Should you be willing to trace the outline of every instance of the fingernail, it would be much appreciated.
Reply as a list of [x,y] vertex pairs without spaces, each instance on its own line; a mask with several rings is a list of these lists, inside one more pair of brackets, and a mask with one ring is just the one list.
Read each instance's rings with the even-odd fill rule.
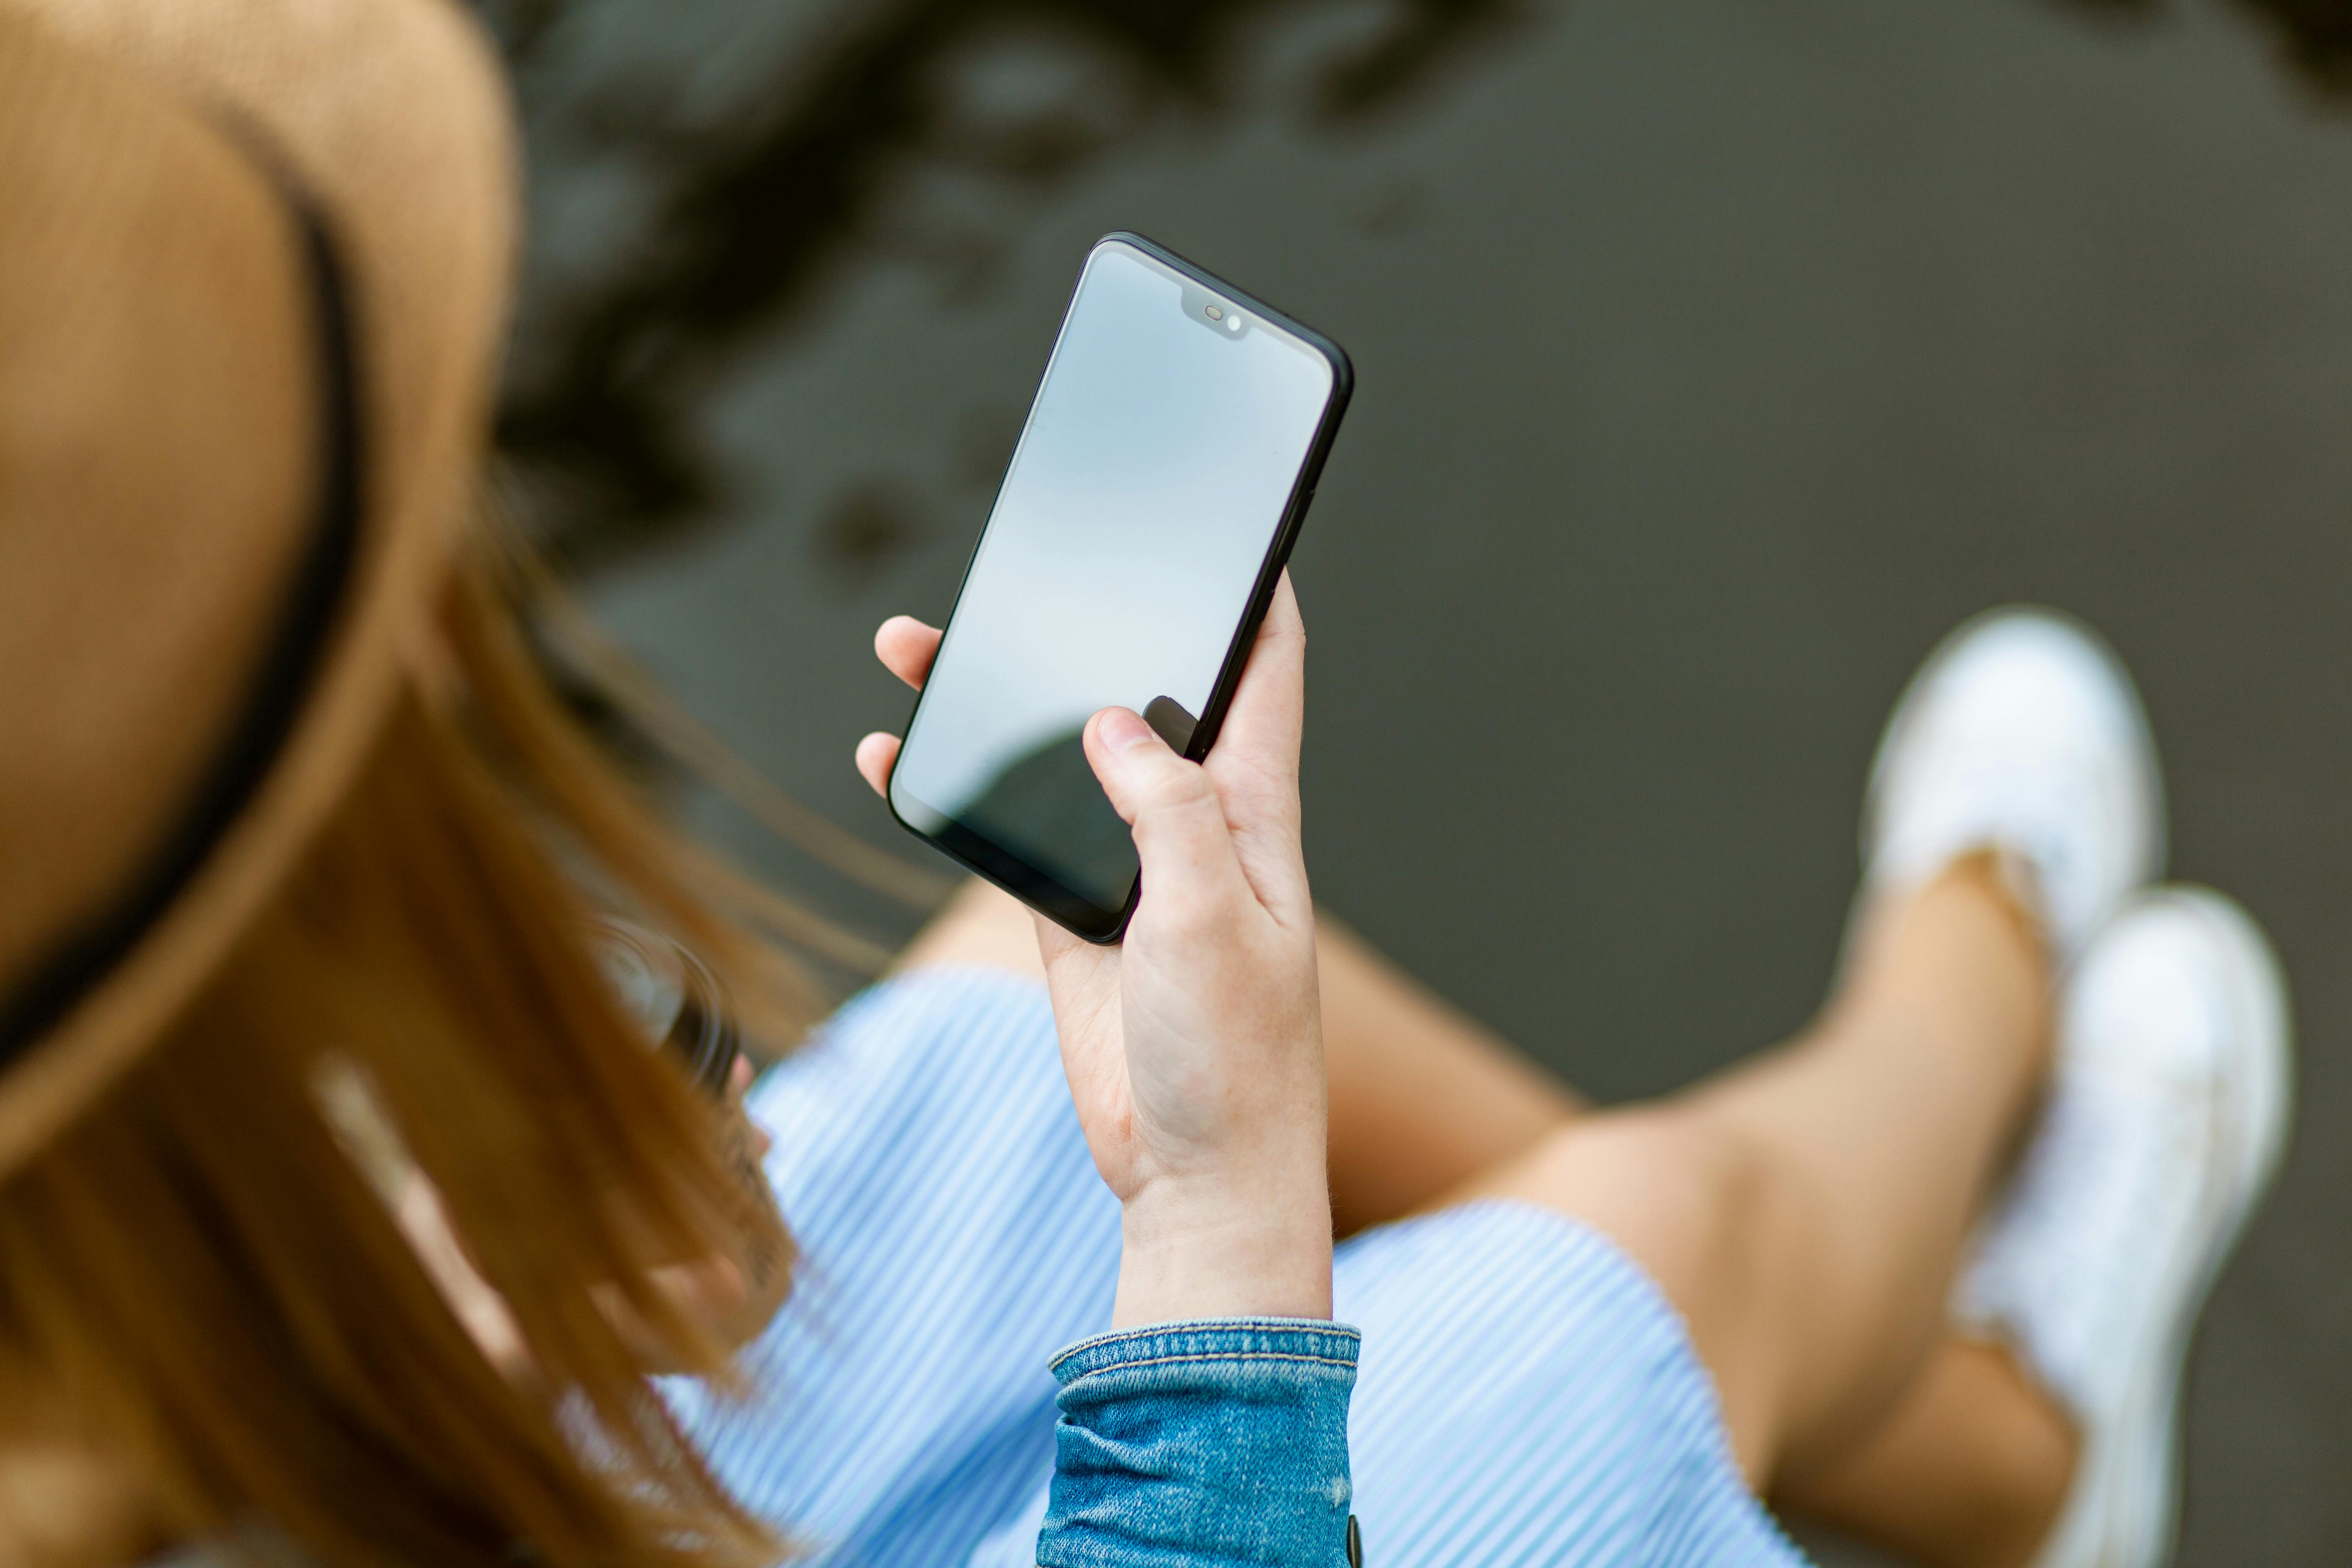
[[1115,707],[1102,710],[1098,720],[1098,737],[1105,748],[1113,752],[1122,752],[1140,744],[1159,742],[1159,737],[1141,718],[1129,710]]

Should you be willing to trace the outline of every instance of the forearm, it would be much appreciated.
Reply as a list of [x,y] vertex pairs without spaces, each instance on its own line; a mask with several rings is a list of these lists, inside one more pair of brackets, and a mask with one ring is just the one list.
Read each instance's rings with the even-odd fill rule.
[[1286,1171],[1278,1166],[1222,1174],[1210,1184],[1163,1182],[1130,1197],[1123,1207],[1121,1267],[1111,1323],[1116,1331],[1184,1320],[1242,1318],[1328,1320],[1331,1310],[1332,1227],[1318,1141],[1297,1150]]

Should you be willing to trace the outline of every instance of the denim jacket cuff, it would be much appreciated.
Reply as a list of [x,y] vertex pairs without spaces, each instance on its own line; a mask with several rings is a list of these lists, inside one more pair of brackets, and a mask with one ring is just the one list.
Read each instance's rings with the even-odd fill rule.
[[1268,1564],[1333,1568],[1344,1562],[1350,1489],[1345,1426],[1361,1338],[1354,1329],[1310,1319],[1227,1319],[1172,1322],[1106,1335],[1066,1349],[1050,1363],[1060,1388],[1055,1478],[1036,1560],[1045,1568],[1228,1568]]
[[1318,1319],[1234,1318],[1179,1321],[1107,1333],[1066,1348],[1049,1363],[1049,1369],[1064,1387],[1094,1373],[1148,1365],[1195,1360],[1255,1360],[1314,1361],[1353,1371],[1359,1359],[1361,1334],[1353,1328]]

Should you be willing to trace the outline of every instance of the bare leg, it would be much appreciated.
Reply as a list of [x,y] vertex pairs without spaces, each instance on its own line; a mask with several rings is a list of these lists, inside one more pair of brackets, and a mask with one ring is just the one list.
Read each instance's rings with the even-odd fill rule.
[[1031,914],[1018,901],[985,881],[970,879],[944,903],[900,954],[894,967],[896,973],[944,965],[975,965],[1009,971],[1045,983],[1045,973]]
[[1948,1336],[1933,1352],[1893,1412],[1853,1454],[1776,1488],[1775,1503],[1885,1546],[1927,1568],[2023,1568],[2034,1559],[2064,1502],[2078,1447],[2070,1425],[2003,1347]]
[[[1718,1386],[1735,1451],[1752,1485],[1834,1504],[1870,1477],[1915,1476],[1921,1491],[1887,1499],[1870,1532],[1885,1540],[1983,1478],[1915,1473],[1922,1446],[1943,1464],[1965,1465],[1989,1418],[2032,1424],[2070,1466],[2072,1438],[2057,1412],[2020,1381],[2005,1384],[1930,1357],[1946,1342],[1945,1300],[1959,1249],[2008,1141],[2034,1097],[2049,1055],[2046,965],[2041,943],[1984,860],[1963,862],[1874,932],[1844,989],[1820,1022],[1795,1043],[1665,1102],[1585,1117],[1555,1133],[1534,1153],[1474,1184],[1466,1195],[1517,1195],[1555,1206],[1605,1230],[1638,1259],[1680,1310]],[[2065,1468],[2033,1479],[2064,1487]]]
[[1432,1205],[1479,1172],[1525,1152],[1587,1107],[1582,1100],[1505,1043],[1388,963],[1348,928],[1326,914],[1318,915],[1318,953],[1332,1121],[1330,1153],[1336,1227],[1342,1236]]
[[[1324,913],[1318,920],[1318,958],[1331,1101],[1330,1163],[1336,1226],[1342,1236],[1429,1205],[1477,1173],[1527,1152],[1583,1107],[1584,1101],[1494,1036],[1399,971],[1338,921]],[[902,954],[899,968],[972,963],[1044,978],[1029,912],[1010,897],[976,879],[961,890]]]
[[[1502,1192],[1538,1168],[1536,1147],[1585,1107],[1582,1100],[1406,977],[1328,916],[1319,948],[1332,1091],[1335,1211],[1344,1232],[1429,1206],[1449,1191]],[[2068,1424],[2000,1349],[1943,1337],[1874,1423],[1856,1418],[1865,1432],[1813,1464],[1771,1477],[1776,1500],[1933,1565],[2003,1568],[2028,1561],[2063,1501],[2074,1447]],[[957,895],[901,957],[900,967],[972,963],[1042,976],[1028,912],[1004,894],[976,881]],[[1851,1021],[1854,987],[1822,1026]],[[1462,1190],[1476,1171],[1497,1173]],[[1721,1081],[1727,1094],[1748,1075]],[[1931,1310],[1940,1321],[1940,1286]]]

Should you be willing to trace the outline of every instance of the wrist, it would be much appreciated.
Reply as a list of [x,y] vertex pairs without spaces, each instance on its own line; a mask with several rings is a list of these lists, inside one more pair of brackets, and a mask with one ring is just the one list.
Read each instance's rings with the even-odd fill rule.
[[1209,1317],[1330,1318],[1332,1234],[1327,1185],[1319,1169],[1310,1180],[1262,1185],[1246,1192],[1160,1182],[1136,1194],[1123,1205],[1121,1265],[1113,1327]]

